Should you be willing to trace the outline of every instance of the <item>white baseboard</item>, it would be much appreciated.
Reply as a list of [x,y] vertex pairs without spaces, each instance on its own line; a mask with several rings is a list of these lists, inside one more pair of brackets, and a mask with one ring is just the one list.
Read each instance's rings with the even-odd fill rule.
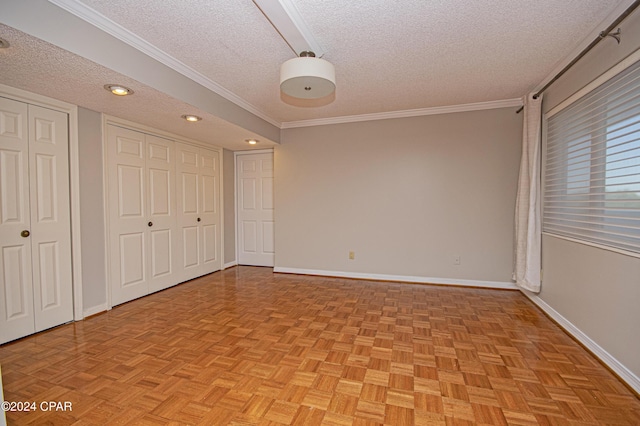
[[224,270],[238,265],[237,261],[231,261],[233,262],[226,263],[224,264],[222,269]]
[[559,313],[538,296],[525,290],[521,290],[529,299],[547,314],[562,327],[565,331],[571,335],[588,349],[614,372],[633,389],[640,394],[640,378],[632,372],[615,358]]
[[105,302],[104,304],[98,305],[94,307],[87,309],[83,311],[83,318],[85,318],[108,310],[107,304]]
[[313,275],[334,277],[362,279],[411,283],[452,285],[455,286],[482,287],[502,289],[517,289],[514,283],[508,282],[486,281],[459,279],[396,275],[376,274],[337,271],[303,269],[283,267],[274,267],[274,273],[287,273],[305,275]]

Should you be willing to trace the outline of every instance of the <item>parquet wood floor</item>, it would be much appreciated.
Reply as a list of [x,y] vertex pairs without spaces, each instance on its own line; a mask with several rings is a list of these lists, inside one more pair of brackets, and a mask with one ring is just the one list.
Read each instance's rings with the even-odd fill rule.
[[71,401],[72,411],[7,412],[8,424],[63,425],[139,424],[268,425],[405,425],[472,424],[555,425],[640,425],[640,401],[616,378],[518,292],[282,275],[266,268],[236,267],[136,300],[84,321],[66,325],[0,347],[6,401]]

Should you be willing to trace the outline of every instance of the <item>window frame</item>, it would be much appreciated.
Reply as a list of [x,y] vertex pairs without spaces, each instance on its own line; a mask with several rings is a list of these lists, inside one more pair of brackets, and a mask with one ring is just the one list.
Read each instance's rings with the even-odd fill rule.
[[[569,236],[545,230],[544,222],[545,216],[546,193],[548,184],[546,176],[549,144],[548,143],[548,127],[549,119],[616,77],[623,72],[640,61],[640,50],[634,53],[554,107],[543,115],[542,126],[542,141],[541,148],[542,152],[541,171],[541,197],[542,235],[566,240],[589,246],[595,247],[633,257],[640,258],[640,249],[636,251],[625,248],[612,246],[574,236]],[[601,163],[598,169],[591,164],[588,177],[591,181],[589,189],[594,185],[592,180],[597,174],[601,175],[600,181],[606,182],[606,155],[601,159]],[[564,183],[564,188],[568,190],[568,183],[570,179],[568,168],[563,168],[564,172],[553,178]],[[589,162],[599,161],[591,158],[595,147],[592,141],[589,147]],[[602,195],[602,211],[606,211],[606,195]],[[606,131],[603,136],[605,138],[604,151],[608,149],[606,142]],[[603,219],[601,226],[607,228],[606,219]]]

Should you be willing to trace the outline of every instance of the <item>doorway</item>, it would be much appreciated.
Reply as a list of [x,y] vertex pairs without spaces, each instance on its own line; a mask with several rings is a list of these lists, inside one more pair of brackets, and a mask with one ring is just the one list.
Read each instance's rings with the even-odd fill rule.
[[273,187],[274,165],[272,150],[259,150],[261,151],[236,152],[236,195],[237,217],[236,227],[237,245],[237,263],[241,265],[262,266],[273,267],[275,255],[274,234],[274,210]]

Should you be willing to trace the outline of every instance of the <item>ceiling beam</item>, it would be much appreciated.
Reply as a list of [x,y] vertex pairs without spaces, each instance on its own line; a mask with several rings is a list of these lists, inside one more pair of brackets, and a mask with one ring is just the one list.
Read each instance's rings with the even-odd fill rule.
[[297,56],[304,51],[311,51],[315,53],[316,57],[323,57],[324,51],[311,32],[308,26],[291,0],[253,0],[254,4],[258,7]]

